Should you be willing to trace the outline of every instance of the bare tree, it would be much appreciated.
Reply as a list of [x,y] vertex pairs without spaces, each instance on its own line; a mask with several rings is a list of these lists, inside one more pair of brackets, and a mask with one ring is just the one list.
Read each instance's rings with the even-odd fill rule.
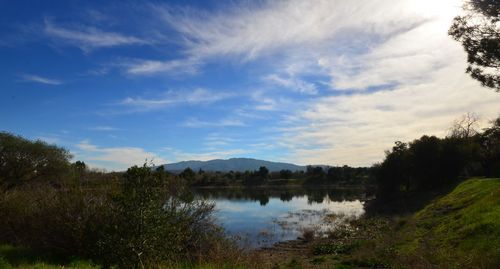
[[477,134],[478,132],[476,128],[478,127],[479,117],[478,115],[474,113],[468,112],[458,119],[454,121],[454,122],[449,132],[449,137],[462,138],[468,138],[473,136]]

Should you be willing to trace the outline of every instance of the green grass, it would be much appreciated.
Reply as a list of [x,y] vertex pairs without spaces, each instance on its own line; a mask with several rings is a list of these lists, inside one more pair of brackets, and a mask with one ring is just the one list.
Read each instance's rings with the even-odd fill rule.
[[[0,269],[59,269],[63,268],[82,269],[97,269],[102,267],[93,264],[92,262],[80,259],[71,259],[64,261],[56,257],[52,257],[34,252],[28,249],[9,245],[0,245]],[[239,265],[229,264],[202,264],[180,263],[175,265],[158,265],[157,268],[166,269],[243,269],[246,268]]]
[[28,249],[6,245],[0,245],[0,268],[5,269],[17,268],[30,269],[54,269],[58,268],[93,269],[101,268],[94,265],[90,262],[78,259],[71,259],[67,261],[61,261],[56,258],[38,254]]
[[401,241],[396,244],[396,252],[401,259],[402,264],[410,267],[418,265],[424,267],[449,268],[500,268],[500,179],[470,179],[457,186],[452,192],[433,202],[408,219],[406,223],[400,225],[399,233]]

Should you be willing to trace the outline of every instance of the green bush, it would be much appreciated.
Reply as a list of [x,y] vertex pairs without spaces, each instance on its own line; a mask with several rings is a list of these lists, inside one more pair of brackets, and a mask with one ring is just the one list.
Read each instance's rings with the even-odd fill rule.
[[213,223],[212,217],[213,205],[193,199],[183,182],[174,177],[169,177],[163,170],[155,171],[146,166],[138,167],[134,166],[124,174],[121,184],[116,189],[104,188],[82,188],[75,186],[64,188],[55,188],[50,185],[44,185],[37,188],[17,188],[0,193],[0,242],[29,248],[42,253],[50,253],[63,258],[76,257],[88,258],[105,267],[116,265],[121,268],[149,268],[164,264],[215,262],[228,262],[232,255],[240,255],[235,251],[227,251],[234,246],[232,242],[225,239],[223,231]]
[[65,189],[57,189],[44,185],[37,188],[20,188],[3,193],[0,199],[0,242],[26,247],[42,252],[53,253],[62,257],[77,256],[90,256],[101,234],[102,227],[106,226],[113,213],[113,206],[107,194],[99,191],[85,191],[77,188]]
[[28,140],[5,132],[0,132],[0,187],[9,189],[26,183],[41,182],[59,182],[67,176],[70,170],[70,163],[71,155],[66,149],[51,145],[39,140],[35,141]]
[[121,194],[114,199],[115,211],[99,246],[100,253],[106,253],[104,261],[108,264],[117,264],[121,267],[126,268],[149,266],[165,261],[170,261],[202,259],[202,254],[210,252],[210,245],[215,239],[224,236],[219,228],[213,224],[211,216],[213,205],[204,202],[191,200],[182,184],[174,179],[168,180],[167,174],[160,170],[153,172],[148,166],[138,167],[131,167],[125,174]]

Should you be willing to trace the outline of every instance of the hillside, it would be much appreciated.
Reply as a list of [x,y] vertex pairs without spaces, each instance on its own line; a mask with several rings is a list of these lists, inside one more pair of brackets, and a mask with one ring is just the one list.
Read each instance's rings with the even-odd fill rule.
[[281,251],[279,247],[263,251],[266,262],[271,266],[277,262],[284,265],[299,264],[299,268],[333,268],[337,269],[372,268],[418,268],[422,269],[443,268],[479,268],[483,269],[500,268],[500,179],[469,179],[460,184],[452,191],[429,203],[419,212],[407,216],[401,215],[390,217],[379,216],[363,218],[350,223],[353,227],[333,230],[327,238],[320,238],[308,243],[294,242]]
[[206,161],[186,161],[168,164],[164,164],[166,170],[171,171],[181,171],[189,167],[195,171],[201,169],[205,171],[220,171],[222,172],[237,171],[241,172],[258,170],[262,166],[267,167],[271,172],[283,170],[287,170],[296,171],[304,170],[307,168],[305,166],[301,166],[289,163],[274,162],[268,161],[249,158],[233,158],[229,159],[217,159]]
[[422,210],[411,217],[401,230],[402,241],[396,247],[398,253],[406,264],[420,265],[424,267],[447,268],[500,268],[500,179],[471,179],[462,183],[447,195],[431,203]]

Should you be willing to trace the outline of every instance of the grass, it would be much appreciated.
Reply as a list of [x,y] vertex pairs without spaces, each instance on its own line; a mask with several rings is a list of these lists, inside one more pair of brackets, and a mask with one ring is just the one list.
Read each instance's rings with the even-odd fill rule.
[[19,247],[15,247],[8,245],[0,245],[0,268],[5,269],[15,268],[32,269],[49,269],[64,268],[87,269],[96,269],[101,267],[93,265],[91,262],[79,259],[70,259],[66,261],[57,258],[39,254],[27,249]]
[[[37,253],[29,249],[7,245],[0,245],[0,269],[59,269],[63,268],[82,269],[98,269],[102,267],[93,264],[91,261],[80,259],[60,259],[62,258],[48,256],[44,254]],[[158,265],[157,269],[245,269],[241,265],[227,264],[202,264],[180,263],[175,265]]]
[[470,179],[461,183],[452,190],[428,203],[424,208],[417,212],[406,216],[380,217],[367,217],[352,223],[356,231],[346,235],[342,233],[333,234],[329,240],[316,243],[312,250],[316,256],[315,260],[335,259],[332,268],[479,268],[500,268],[500,179]]
[[402,224],[399,233],[402,239],[396,246],[396,252],[405,264],[420,264],[427,263],[429,267],[434,266],[440,268],[500,268],[500,179],[470,179],[460,184],[449,194],[431,203],[413,216],[409,218],[407,223]]

